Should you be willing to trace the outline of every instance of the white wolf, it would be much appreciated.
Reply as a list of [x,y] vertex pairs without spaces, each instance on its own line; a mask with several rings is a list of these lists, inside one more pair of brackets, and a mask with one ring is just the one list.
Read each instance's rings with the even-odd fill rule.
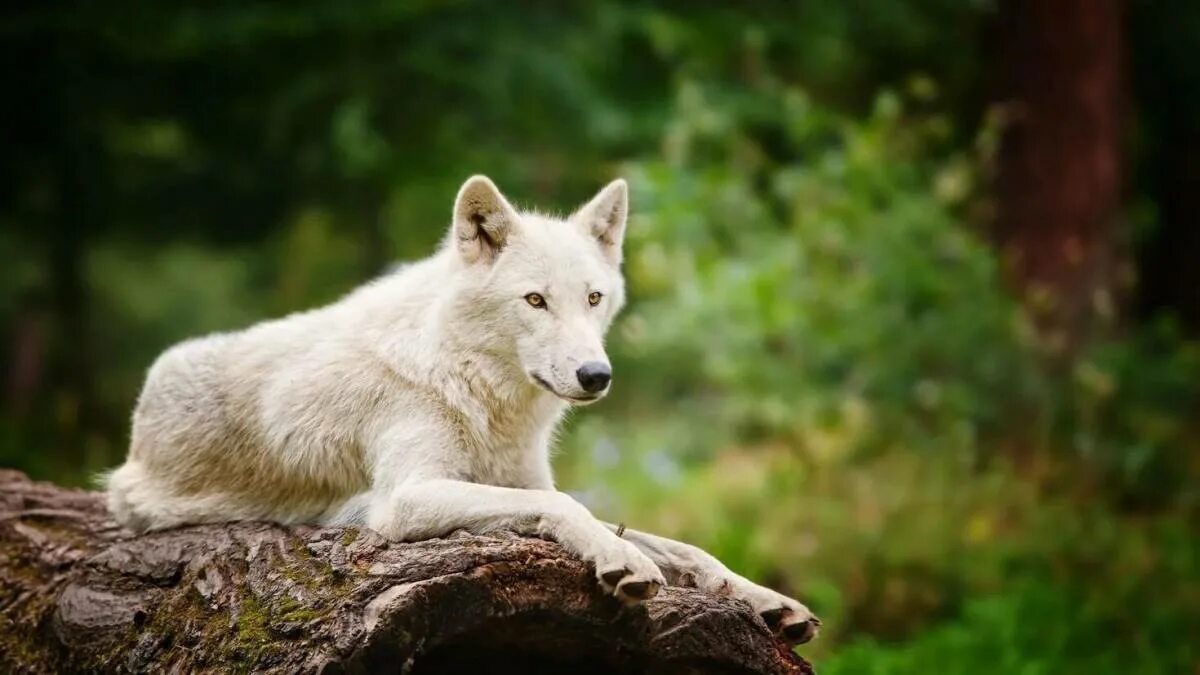
[[260,519],[287,523],[360,524],[398,541],[438,537],[460,528],[479,533],[502,528],[552,538],[593,565],[602,588],[629,603],[652,597],[667,580],[745,599],[785,638],[796,643],[812,639],[820,622],[800,603],[746,580],[697,547],[634,531],[618,533],[554,486],[549,458],[554,429],[568,405],[584,405],[605,396],[612,376],[602,338],[624,300],[621,251],[628,207],[626,182],[615,180],[565,221],[515,210],[487,177],[475,176],[457,193],[450,232],[438,253],[362,287],[330,306],[255,325],[247,330],[188,340],[166,351],[150,369],[133,416],[132,441],[126,462],[106,477],[110,510],[119,522],[138,532],[189,523]]

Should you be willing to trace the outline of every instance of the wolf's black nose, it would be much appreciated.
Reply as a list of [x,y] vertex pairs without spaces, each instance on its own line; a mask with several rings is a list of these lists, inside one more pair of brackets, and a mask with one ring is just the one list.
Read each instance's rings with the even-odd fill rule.
[[593,361],[585,363],[576,370],[577,377],[584,390],[590,393],[600,392],[607,387],[612,377],[611,367],[607,363]]

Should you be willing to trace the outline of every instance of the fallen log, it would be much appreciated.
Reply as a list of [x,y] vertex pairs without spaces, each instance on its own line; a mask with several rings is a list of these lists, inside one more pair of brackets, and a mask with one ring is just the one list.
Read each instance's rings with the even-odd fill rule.
[[131,672],[508,673],[811,673],[810,667],[774,638],[760,618],[744,603],[683,588],[668,588],[641,606],[627,607],[600,591],[589,568],[552,542],[506,534],[479,536],[463,533],[419,543],[392,544],[366,529],[300,527],[258,523],[194,526],[137,537],[118,528],[106,513],[100,495],[31,481],[19,472],[0,470],[0,672]]

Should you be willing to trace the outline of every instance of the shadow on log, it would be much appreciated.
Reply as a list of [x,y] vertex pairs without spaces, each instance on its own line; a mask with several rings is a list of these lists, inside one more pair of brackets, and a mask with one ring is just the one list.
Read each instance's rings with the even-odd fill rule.
[[702,594],[692,589],[668,588],[641,607],[626,607],[600,591],[589,568],[552,542],[506,534],[475,536],[464,533],[419,543],[391,544],[368,530],[279,526],[260,523],[195,526],[133,538],[109,520],[99,495],[30,481],[21,473],[0,470],[0,672],[216,671],[462,673],[812,673],[808,665],[775,640],[749,606],[735,600]]

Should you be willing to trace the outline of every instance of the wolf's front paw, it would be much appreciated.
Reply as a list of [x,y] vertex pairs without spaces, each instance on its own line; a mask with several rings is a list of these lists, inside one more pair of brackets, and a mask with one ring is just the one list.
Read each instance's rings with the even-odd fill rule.
[[665,584],[665,579],[656,564],[634,546],[623,540],[617,539],[613,546],[594,559],[597,576],[603,588],[628,604],[633,604],[654,597]]
[[678,581],[682,586],[698,588],[703,591],[717,595],[733,597],[747,602],[766,624],[769,629],[781,639],[793,645],[807,643],[817,636],[821,622],[808,608],[798,601],[752,582],[730,571],[710,556],[697,549],[691,549],[685,557],[689,564],[682,566]]
[[736,579],[730,583],[730,590],[732,595],[748,602],[777,636],[791,644],[803,644],[812,640],[818,633],[821,622],[807,607],[795,600],[776,592],[743,579]]

